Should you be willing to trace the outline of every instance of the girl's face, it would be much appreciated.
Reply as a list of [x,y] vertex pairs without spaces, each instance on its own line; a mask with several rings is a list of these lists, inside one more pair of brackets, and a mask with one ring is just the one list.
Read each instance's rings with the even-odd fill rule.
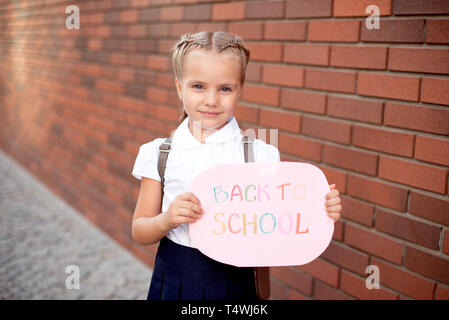
[[184,109],[189,117],[189,128],[192,133],[193,125],[201,127],[201,137],[194,136],[202,142],[206,137],[224,126],[232,116],[240,98],[242,89],[240,83],[241,65],[238,57],[223,52],[219,53],[202,49],[195,49],[188,53],[184,59],[183,70],[183,76],[180,82],[176,78],[176,85],[178,94],[183,103]]

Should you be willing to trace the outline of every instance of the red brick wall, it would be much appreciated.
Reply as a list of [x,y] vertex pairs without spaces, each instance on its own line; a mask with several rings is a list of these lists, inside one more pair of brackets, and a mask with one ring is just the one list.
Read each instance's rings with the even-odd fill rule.
[[[336,183],[343,202],[342,219],[337,223],[332,243],[322,256],[310,264],[298,267],[272,268],[272,299],[449,299],[449,205],[448,182],[449,152],[449,2],[439,0],[365,0],[225,1],[199,0],[57,1],[0,1],[1,64],[0,69],[0,146],[60,196],[146,263],[152,266],[156,247],[145,248],[132,241],[130,224],[140,184],[130,174],[140,144],[167,135],[175,128],[179,108],[168,52],[180,35],[188,31],[223,30],[240,34],[248,43],[251,53],[244,93],[236,115],[242,128],[279,128],[279,146],[283,160],[313,163],[322,169],[330,183]],[[380,30],[368,30],[365,26],[365,8],[372,3],[380,7]],[[65,8],[73,3],[80,7],[81,30],[67,30]],[[381,289],[365,289],[365,267],[376,264],[380,269]]]

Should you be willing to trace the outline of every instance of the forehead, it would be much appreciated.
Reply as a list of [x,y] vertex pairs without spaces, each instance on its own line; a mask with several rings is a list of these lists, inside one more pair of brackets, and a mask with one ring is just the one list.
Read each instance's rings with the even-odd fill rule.
[[221,83],[224,81],[229,82],[233,82],[237,84],[240,80],[241,72],[241,63],[239,58],[234,54],[223,52],[217,53],[219,52],[208,51],[200,49],[195,49],[187,54],[184,61],[183,72],[183,76],[184,80],[188,80],[192,79],[204,81],[210,83],[220,82]]

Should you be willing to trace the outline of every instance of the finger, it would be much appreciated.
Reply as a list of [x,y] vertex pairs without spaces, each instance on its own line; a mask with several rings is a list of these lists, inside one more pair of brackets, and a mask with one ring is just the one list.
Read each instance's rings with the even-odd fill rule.
[[338,221],[340,219],[341,215],[338,213],[328,213],[328,216],[335,221]]
[[185,193],[187,197],[188,198],[183,200],[190,200],[194,202],[199,205],[200,205],[200,201],[199,200],[192,192],[189,192]]
[[182,216],[191,217],[191,218],[196,220],[196,218],[197,220],[200,216],[201,215],[192,210],[188,208],[182,208],[182,214],[181,214]]
[[333,184],[329,185],[329,186],[331,190],[335,188],[336,186],[336,184]]
[[340,197],[334,197],[336,198],[332,198],[325,201],[325,205],[328,207],[340,204],[341,202],[341,201]]
[[340,205],[334,205],[336,206],[331,206],[326,208],[326,211],[329,213],[339,213],[339,215],[342,209],[342,206]]
[[189,201],[182,200],[180,206],[181,204],[181,207],[190,209],[201,215],[202,214],[204,213],[202,208],[197,204],[193,202]]
[[178,224],[190,223],[194,222],[198,219],[191,218],[193,217],[185,216],[179,216],[178,222],[180,223]]

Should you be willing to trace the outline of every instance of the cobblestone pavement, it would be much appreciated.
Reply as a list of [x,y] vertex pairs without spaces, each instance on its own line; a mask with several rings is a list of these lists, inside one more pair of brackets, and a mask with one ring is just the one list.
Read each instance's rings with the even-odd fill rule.
[[[79,213],[56,196],[0,149],[0,300],[9,299],[87,299],[146,299],[152,270],[109,237]],[[76,284],[75,271],[65,268],[71,265],[79,266],[79,289],[68,289],[65,284]]]

